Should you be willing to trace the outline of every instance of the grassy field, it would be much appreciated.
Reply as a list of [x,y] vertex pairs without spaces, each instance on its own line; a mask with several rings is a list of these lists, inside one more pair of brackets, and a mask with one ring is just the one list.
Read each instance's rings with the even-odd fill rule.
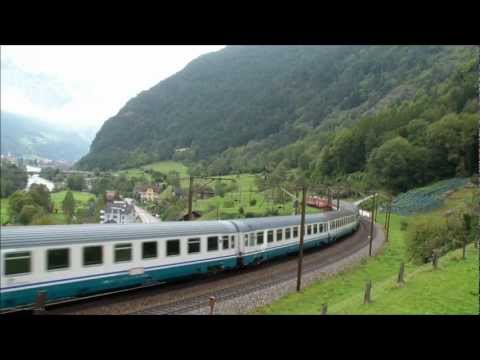
[[[255,184],[255,176],[251,174],[241,174],[232,176],[224,176],[223,178],[231,179],[235,180],[238,186],[238,190],[226,193],[224,197],[216,196],[206,199],[196,199],[193,205],[193,209],[202,213],[202,220],[217,219],[217,206],[219,218],[239,215],[239,208],[242,207],[245,213],[251,213],[257,216],[264,215],[266,211],[273,209],[277,209],[280,215],[290,215],[294,213],[293,200],[286,195],[284,204],[273,204],[269,199],[269,191],[265,192],[258,192],[258,188]],[[318,212],[318,210],[306,207],[308,213]],[[253,206],[250,205],[250,201],[256,199],[256,204]],[[231,208],[226,206],[232,204]]]
[[[52,193],[51,198],[54,205],[54,212],[51,214],[52,218],[54,219],[56,223],[61,224],[67,223],[62,209],[62,203],[66,195],[67,191],[62,191],[60,192]],[[72,191],[75,201],[76,206],[74,207],[77,209],[86,205],[89,199],[92,198],[96,199],[96,196],[94,194],[86,192]],[[57,213],[55,213],[55,210],[57,210]]]
[[130,178],[131,177],[139,177],[143,175],[148,179],[151,180],[150,175],[144,172],[144,170],[151,169],[166,174],[171,171],[176,171],[183,177],[187,176],[188,168],[181,163],[173,161],[162,161],[139,167],[141,168],[136,168],[118,171],[116,174],[123,174]]
[[0,199],[0,224],[3,225],[9,220],[9,212],[8,208],[9,204],[8,202],[8,198],[4,198]]
[[[317,282],[303,290],[300,294],[292,293],[267,306],[255,310],[253,314],[319,314],[323,303],[328,303],[329,314],[375,314],[379,313],[400,314],[450,314],[478,313],[478,252],[473,247],[469,247],[467,262],[453,260],[458,257],[458,252],[448,254],[440,260],[440,269],[435,272],[430,271],[432,265],[415,266],[405,260],[405,232],[400,230],[400,223],[402,219],[408,220],[409,216],[391,215],[390,241],[376,257],[365,260],[351,269],[328,279]],[[476,189],[464,188],[453,193],[446,200],[443,207],[430,213],[433,222],[448,209],[464,206],[467,201],[477,194]],[[364,288],[366,280],[372,280],[373,284],[372,296],[374,301],[371,305],[362,306]],[[396,288],[395,281],[401,261],[406,262],[405,269],[407,284],[402,288]],[[384,214],[379,213],[378,222],[384,223]]]

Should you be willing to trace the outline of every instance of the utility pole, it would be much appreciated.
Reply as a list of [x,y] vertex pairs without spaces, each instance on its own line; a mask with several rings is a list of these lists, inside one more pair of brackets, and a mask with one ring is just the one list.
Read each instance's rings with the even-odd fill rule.
[[190,176],[189,179],[189,185],[188,204],[188,220],[191,221],[192,219],[192,212],[193,194],[193,176]]
[[375,208],[376,196],[374,193],[373,198],[373,204],[371,210],[371,223],[369,239],[369,256],[372,256],[372,250],[373,232],[374,226]]
[[298,263],[297,282],[297,292],[299,292],[301,288],[301,276],[302,272],[303,252],[304,239],[305,229],[305,217],[306,195],[306,187],[304,184],[302,187],[302,194],[301,217],[300,234],[299,255]]
[[388,207],[388,213],[386,227],[386,242],[390,241],[389,240],[389,228],[390,220],[392,205],[392,200],[390,199]]
[[298,215],[298,208],[299,202],[298,204],[298,199],[299,193],[298,195],[298,191],[297,189],[295,196],[295,215]]

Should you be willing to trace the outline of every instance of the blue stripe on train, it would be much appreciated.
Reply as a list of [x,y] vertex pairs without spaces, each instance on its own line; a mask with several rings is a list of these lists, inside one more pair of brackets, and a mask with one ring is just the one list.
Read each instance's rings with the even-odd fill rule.
[[[225,269],[229,269],[237,267],[237,257],[226,259],[219,259],[197,263],[192,263],[166,268],[159,268],[151,270],[146,269],[144,274],[140,275],[131,275],[123,273],[119,275],[64,283],[62,284],[42,285],[26,289],[21,289],[2,293],[0,299],[0,309],[31,305],[35,303],[37,292],[43,290],[47,291],[47,296],[48,302],[61,299],[78,297],[107,291],[117,289],[138,286],[149,282],[168,281],[189,277],[196,274],[208,273],[212,268]],[[289,246],[277,247],[243,257],[243,264],[247,265],[286,255],[286,254],[298,251],[299,244],[293,244]],[[321,238],[310,240],[303,245],[306,249],[318,246],[332,242],[341,237],[352,232],[354,228],[347,228],[337,233],[335,237],[325,238],[323,235]]]

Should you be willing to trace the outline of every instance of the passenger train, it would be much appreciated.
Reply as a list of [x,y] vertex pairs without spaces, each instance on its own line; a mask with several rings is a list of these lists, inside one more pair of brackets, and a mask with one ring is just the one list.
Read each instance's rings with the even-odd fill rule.
[[[123,225],[109,224],[2,227],[0,240],[1,260],[0,310],[28,307],[34,306],[39,291],[45,291],[47,304],[55,301],[160,282],[166,282],[199,274],[237,268],[252,265],[298,251],[300,232],[300,215],[215,221],[168,222],[152,224],[127,224]],[[359,209],[355,208],[306,215],[304,249],[332,242],[355,231],[359,225]]]

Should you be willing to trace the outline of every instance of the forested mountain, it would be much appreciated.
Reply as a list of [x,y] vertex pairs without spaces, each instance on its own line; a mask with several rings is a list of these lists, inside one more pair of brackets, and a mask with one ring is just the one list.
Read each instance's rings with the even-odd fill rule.
[[57,126],[40,120],[17,114],[1,111],[1,153],[4,154],[10,153],[18,157],[35,157],[44,158],[52,160],[76,161],[88,152],[89,144],[88,137],[73,131],[66,130]]
[[[447,163],[442,165],[443,173],[425,173],[414,177],[419,183],[458,172],[472,174],[471,162],[474,130],[472,126],[476,110],[478,50],[474,47],[432,46],[230,46],[221,51],[199,57],[181,71],[132,99],[112,118],[106,121],[93,142],[90,153],[77,164],[82,168],[116,169],[132,167],[163,159],[180,158],[200,164],[193,171],[214,174],[261,171],[267,167],[271,169],[299,168],[321,179],[361,172],[379,175],[376,171],[390,149],[410,148],[413,143],[416,147],[408,159],[395,159],[409,166],[430,155],[439,162],[442,156],[449,156]],[[447,144],[443,150],[438,138],[451,142],[450,135],[460,141],[455,155]],[[409,187],[403,182],[389,187],[396,190]],[[392,169],[391,173],[381,175],[392,179],[399,169]],[[181,153],[174,152],[179,148],[191,148]],[[451,125],[457,130],[446,130]]]

